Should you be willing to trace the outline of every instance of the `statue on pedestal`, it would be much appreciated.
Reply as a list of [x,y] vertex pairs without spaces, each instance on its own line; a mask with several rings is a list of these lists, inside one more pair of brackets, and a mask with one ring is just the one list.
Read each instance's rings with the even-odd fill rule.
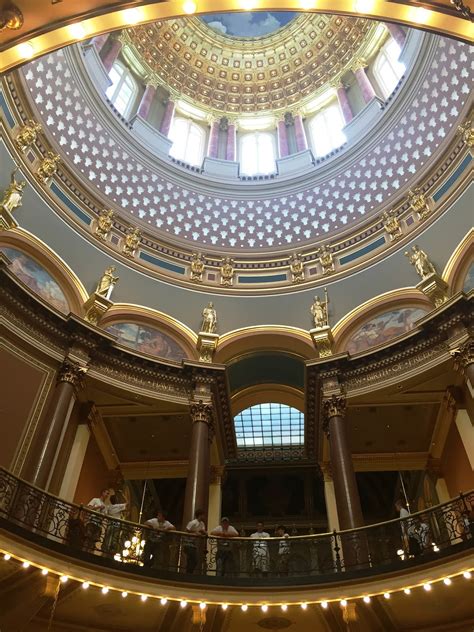
[[217,314],[212,302],[210,302],[204,309],[202,313],[202,322],[200,331],[204,333],[216,333],[217,329]]
[[130,257],[134,257],[139,246],[141,237],[141,234],[138,228],[129,227],[129,228],[125,237],[122,249],[123,254]]
[[298,283],[304,281],[304,266],[302,260],[301,254],[294,253],[290,260],[290,271],[292,275],[292,283]]
[[328,313],[328,304],[329,302],[327,292],[327,288],[325,288],[325,301],[323,302],[319,299],[319,295],[314,297],[314,301],[311,307],[311,312],[313,319],[314,329],[321,329],[329,326]]
[[193,253],[192,256],[190,270],[190,280],[197,282],[202,282],[203,275],[204,269],[204,264],[202,259],[202,255],[199,253]]
[[106,241],[109,234],[113,225],[113,216],[114,214],[112,210],[107,210],[105,209],[100,212],[94,234],[101,240]]
[[1,202],[1,206],[10,213],[14,210],[22,205],[22,201],[23,191],[26,185],[26,181],[16,181],[15,175],[18,170],[16,167],[11,174],[10,184],[4,192],[3,197]]
[[99,282],[95,291],[96,294],[101,296],[109,300],[116,283],[120,278],[113,275],[116,269],[115,266],[109,266],[105,271]]
[[330,274],[335,271],[333,256],[331,250],[330,246],[324,245],[318,249],[317,254],[321,263],[322,269],[324,275]]
[[432,274],[436,274],[436,270],[434,266],[431,262],[427,254],[416,245],[412,246],[412,253],[407,252],[403,253],[409,258],[410,263],[414,266],[416,271],[422,280],[426,278]]

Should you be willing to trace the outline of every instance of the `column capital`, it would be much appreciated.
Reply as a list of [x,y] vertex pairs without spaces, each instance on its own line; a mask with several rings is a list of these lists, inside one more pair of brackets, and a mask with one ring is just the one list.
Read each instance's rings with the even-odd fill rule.
[[58,373],[57,380],[58,384],[61,383],[68,383],[72,385],[75,390],[79,390],[83,385],[83,379],[84,375],[87,371],[87,368],[79,365],[75,363],[68,360],[65,360],[60,367]]
[[454,366],[455,370],[464,373],[468,367],[474,363],[474,338],[471,337],[466,341],[458,348],[451,351],[451,355],[453,356],[454,360]]
[[360,70],[364,70],[368,65],[367,61],[363,58],[362,57],[355,60],[351,67],[352,72],[356,72]]
[[327,434],[329,434],[329,425],[331,418],[336,417],[340,417],[344,418],[346,411],[346,400],[345,396],[341,395],[336,395],[334,394],[329,398],[324,399],[322,404],[323,412],[323,431]]
[[211,425],[213,418],[213,408],[211,403],[206,403],[201,400],[196,401],[198,402],[192,402],[190,406],[190,413],[193,423],[198,422],[202,422]]

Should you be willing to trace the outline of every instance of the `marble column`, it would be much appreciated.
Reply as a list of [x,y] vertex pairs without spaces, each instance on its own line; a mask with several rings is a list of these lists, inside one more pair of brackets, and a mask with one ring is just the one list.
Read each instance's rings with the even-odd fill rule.
[[331,398],[324,400],[323,405],[324,414],[323,427],[329,438],[332,473],[333,479],[340,530],[352,529],[363,526],[364,522],[348,438],[347,422],[345,417],[346,409],[345,397],[333,395]]
[[224,466],[211,466],[210,471],[209,502],[207,526],[209,531],[211,530],[220,524],[222,499],[222,481],[224,473]]
[[299,113],[294,116],[294,122],[297,152],[303,151],[307,149],[308,147],[305,130],[304,127],[302,117]]
[[335,491],[333,477],[329,465],[327,465],[322,468],[324,483],[324,492],[328,523],[328,531],[340,530]]
[[375,91],[366,73],[365,69],[367,65],[365,60],[358,60],[352,69],[356,78],[359,87],[363,98],[365,103],[368,103],[376,96]]
[[91,43],[97,51],[99,54],[110,37],[110,33],[105,33],[100,35],[99,35],[92,38]]
[[109,50],[105,55],[102,60],[105,69],[108,74],[112,68],[114,63],[117,59],[120,53],[122,46],[122,42],[118,39],[114,39]]
[[211,158],[218,158],[218,146],[220,125],[220,121],[214,120],[211,124],[210,131],[207,156]]
[[345,86],[341,82],[335,86],[338,101],[343,117],[344,121],[346,125],[353,119],[354,115],[352,108],[349,101]]
[[233,123],[229,123],[227,129],[227,133],[226,156],[226,160],[232,161],[236,161],[236,125]]
[[401,50],[402,49],[406,40],[406,33],[399,25],[394,23],[386,22],[384,24],[391,36],[399,46]]
[[183,517],[183,526],[193,519],[196,510],[201,509],[207,516],[209,501],[210,445],[212,437],[213,409],[211,404],[200,400],[191,404],[190,411],[192,423],[192,430],[188,472],[186,484]]
[[289,155],[289,151],[287,129],[285,120],[280,120],[277,124],[279,155],[281,159]]
[[73,502],[77,486],[81,472],[91,433],[87,423],[79,423],[77,426],[73,443],[66,468],[58,495],[62,499],[68,502]]
[[144,119],[147,120],[156,92],[156,85],[150,83],[147,84],[139,105],[137,113],[140,116]]
[[34,485],[43,489],[47,488],[51,476],[62,437],[69,420],[76,398],[77,391],[81,387],[84,369],[66,359],[61,366],[58,373],[56,386],[43,425],[42,431],[37,434],[31,456],[28,457],[25,478]]
[[175,104],[170,98],[166,104],[165,111],[163,116],[160,127],[160,131],[163,135],[168,136],[170,131],[173,118],[174,114]]

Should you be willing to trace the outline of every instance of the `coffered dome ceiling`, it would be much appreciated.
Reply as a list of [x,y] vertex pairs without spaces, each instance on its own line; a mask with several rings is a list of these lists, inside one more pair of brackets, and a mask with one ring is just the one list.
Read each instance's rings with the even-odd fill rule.
[[162,21],[129,29],[123,33],[124,53],[134,67],[144,76],[167,86],[178,96],[215,111],[230,114],[286,110],[292,108],[347,70],[356,58],[370,55],[377,23],[366,19],[324,14],[303,14],[293,19],[285,26],[266,36],[246,38],[220,34],[199,18],[190,18]]

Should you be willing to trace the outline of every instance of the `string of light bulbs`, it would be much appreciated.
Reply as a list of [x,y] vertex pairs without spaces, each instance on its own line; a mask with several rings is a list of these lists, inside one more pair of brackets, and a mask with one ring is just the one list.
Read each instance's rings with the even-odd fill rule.
[[473,568],[463,569],[453,573],[400,588],[396,588],[379,592],[372,592],[351,597],[310,600],[291,602],[278,602],[260,601],[256,603],[245,603],[237,602],[233,603],[217,601],[202,601],[194,598],[174,597],[145,593],[108,585],[73,576],[57,570],[51,569],[6,551],[0,550],[4,561],[15,560],[25,569],[32,567],[40,570],[43,575],[53,574],[59,577],[60,584],[65,584],[70,581],[74,581],[80,583],[84,591],[93,588],[99,589],[104,596],[111,592],[120,593],[124,599],[130,596],[137,596],[143,603],[149,599],[156,600],[163,606],[170,602],[178,602],[181,608],[185,608],[189,605],[198,605],[200,609],[204,610],[209,606],[220,606],[224,611],[231,607],[239,607],[244,612],[251,608],[260,608],[265,614],[271,608],[286,612],[289,607],[299,607],[305,611],[310,605],[319,605],[322,609],[327,609],[330,603],[338,603],[343,609],[350,603],[361,601],[369,605],[373,597],[382,597],[388,601],[393,594],[402,593],[408,596],[416,589],[421,589],[429,593],[434,585],[441,584],[448,586],[452,584],[454,579],[463,578],[471,581],[474,572]]

